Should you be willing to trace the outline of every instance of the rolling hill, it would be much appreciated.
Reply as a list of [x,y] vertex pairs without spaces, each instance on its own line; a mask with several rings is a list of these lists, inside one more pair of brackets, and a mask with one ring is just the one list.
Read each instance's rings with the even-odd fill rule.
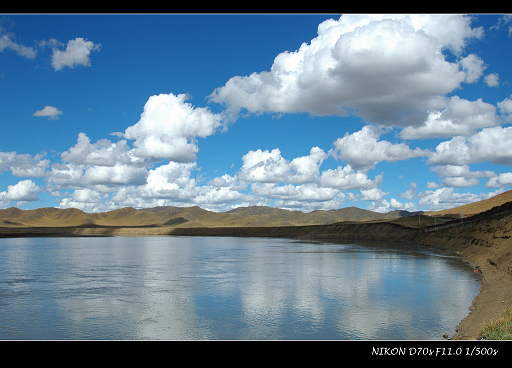
[[425,213],[428,215],[434,216],[449,215],[460,216],[461,214],[464,216],[470,216],[492,209],[492,208],[512,201],[512,190],[510,190],[485,200],[479,201],[472,203],[440,211],[434,211]]
[[[405,211],[393,211],[386,213],[379,213],[354,207],[349,207],[333,210],[317,210],[306,213],[298,211],[262,206],[239,207],[226,212],[214,212],[203,209],[197,206],[187,207],[164,206],[142,209],[137,209],[130,207],[99,213],[87,213],[78,209],[41,208],[33,210],[23,210],[13,207],[0,210],[0,227],[69,227],[74,226],[91,227],[98,226],[143,227],[167,226],[174,227],[241,227],[323,225],[347,221],[354,221],[358,222],[391,220],[395,222],[417,214]],[[487,210],[512,200],[512,190],[489,199],[442,211],[424,213],[433,216],[455,216],[461,213],[473,215]]]
[[0,226],[37,227],[97,226],[169,226],[192,227],[203,227],[286,226],[328,224],[343,221],[362,221],[383,220],[397,217],[397,212],[383,214],[353,207],[324,211],[318,210],[307,213],[263,206],[240,207],[227,212],[214,212],[203,209],[197,206],[189,207],[179,207],[165,206],[143,209],[137,209],[130,207],[99,213],[87,213],[77,209],[42,208],[33,210],[23,210],[13,207],[5,209],[0,209]]

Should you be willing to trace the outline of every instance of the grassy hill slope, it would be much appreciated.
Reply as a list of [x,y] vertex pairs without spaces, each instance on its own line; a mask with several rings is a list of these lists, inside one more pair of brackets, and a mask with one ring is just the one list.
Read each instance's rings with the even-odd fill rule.
[[[134,227],[167,226],[188,228],[193,227],[243,227],[323,225],[349,221],[363,222],[370,221],[391,221],[408,225],[414,225],[422,219],[411,215],[418,215],[404,211],[394,211],[386,213],[379,213],[354,207],[349,207],[333,210],[317,210],[307,213],[297,211],[261,206],[240,207],[226,212],[214,212],[203,209],[197,206],[186,207],[163,206],[144,209],[137,209],[130,207],[99,213],[86,213],[78,209],[41,208],[33,210],[23,210],[13,207],[0,210],[0,227],[60,227],[83,226],[117,226]],[[437,216],[456,216],[462,213],[473,215],[490,209],[512,200],[512,190],[486,200],[442,211],[430,212],[424,215]],[[425,216],[424,221],[432,221],[433,217]]]
[[429,212],[425,214],[433,216],[449,215],[460,216],[461,214],[465,216],[470,215],[474,215],[491,209],[494,207],[499,206],[508,202],[512,201],[512,190],[510,190],[485,200],[479,201],[445,210]]
[[23,210],[13,207],[5,209],[0,209],[0,226],[19,226],[56,227],[79,226],[169,226],[192,227],[219,227],[276,226],[321,225],[344,221],[362,221],[381,220],[398,217],[396,213],[383,214],[352,207],[335,210],[325,211],[318,210],[307,213],[263,206],[242,207],[226,212],[214,212],[205,210],[197,206],[189,207],[178,207],[167,206],[144,209],[137,209],[130,207],[99,213],[86,213],[77,209],[42,208],[33,210]]

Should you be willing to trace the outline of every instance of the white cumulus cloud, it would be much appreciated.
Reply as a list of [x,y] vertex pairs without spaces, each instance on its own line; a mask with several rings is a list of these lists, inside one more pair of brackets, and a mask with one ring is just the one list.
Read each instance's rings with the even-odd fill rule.
[[431,109],[428,110],[428,116],[423,125],[417,126],[406,127],[401,131],[400,136],[404,139],[420,139],[440,137],[452,137],[458,135],[469,135],[474,133],[479,129],[499,125],[499,122],[496,116],[496,106],[484,102],[481,98],[475,101],[471,101],[455,96],[449,98],[445,97],[438,97],[430,102]]
[[273,183],[286,182],[291,175],[291,169],[287,160],[281,156],[281,151],[276,148],[271,151],[259,149],[255,151],[250,151],[242,157],[243,165],[238,176],[243,180],[253,182]]
[[46,170],[50,163],[50,159],[45,159],[41,158],[45,155],[39,154],[32,156],[29,154],[18,154],[15,159],[12,163],[10,167],[11,172],[14,176],[23,177],[30,177],[34,178],[39,177],[44,177],[46,173]]
[[[32,59],[36,57],[37,52],[32,47],[21,45],[14,41],[12,34],[5,34],[0,37],[0,52],[2,52],[6,49],[12,50],[19,55],[28,59]],[[0,33],[2,30],[0,27]]]
[[512,94],[509,98],[505,98],[504,100],[497,103],[497,107],[498,107],[500,112],[504,118],[505,121],[509,123],[512,122]]
[[47,117],[51,120],[57,120],[59,115],[61,115],[63,112],[53,106],[45,106],[44,108],[34,113],[33,116],[38,117]]
[[141,167],[147,165],[147,161],[133,155],[133,152],[128,145],[126,140],[121,140],[115,143],[106,139],[102,139],[93,144],[85,133],[81,132],[78,136],[76,145],[61,154],[61,157],[64,162],[72,162],[82,164],[105,166],[112,166],[119,164],[137,166]]
[[503,127],[499,126],[484,129],[468,137],[460,136],[453,137],[451,140],[440,143],[427,161],[428,164],[435,165],[465,165],[473,163],[478,163],[486,161],[499,164],[509,165],[512,159],[512,146],[510,143],[512,139],[512,127]]
[[37,154],[33,156],[29,154],[19,154],[13,151],[11,152],[0,152],[0,175],[5,170],[10,170],[14,176],[23,177],[29,177],[36,178],[45,176],[46,170],[50,163],[50,160],[43,158],[46,154]]
[[459,193],[452,187],[442,187],[434,191],[428,190],[418,194],[419,202],[419,206],[424,206],[433,211],[456,207],[490,198],[503,192],[501,188],[493,192],[477,194],[471,193]]
[[385,192],[378,188],[373,188],[365,190],[361,190],[362,196],[362,200],[369,201],[378,201],[382,199],[385,196],[389,194],[389,192]]
[[485,83],[490,87],[497,87],[499,84],[499,74],[497,73],[492,73],[490,74],[485,76],[484,79]]
[[225,85],[214,90],[210,97],[210,101],[226,104],[234,115],[245,109],[252,113],[268,112],[275,113],[307,112],[314,115],[357,114],[370,122],[398,126],[420,125],[426,118],[425,109],[430,99],[453,91],[466,81],[474,81],[481,73],[480,59],[470,55],[457,62],[448,62],[442,51],[449,50],[459,56],[463,50],[467,39],[481,36],[481,29],[471,29],[471,18],[460,15],[342,15],[339,20],[327,20],[318,26],[318,36],[309,43],[303,43],[299,49],[293,52],[283,52],[276,57],[270,70],[243,76],[232,77]]
[[178,162],[193,162],[199,149],[196,141],[198,137],[204,138],[213,134],[222,124],[222,115],[212,113],[208,108],[195,108],[190,103],[186,103],[187,95],[183,94],[175,95],[171,93],[151,96],[145,105],[139,122],[125,130],[124,137],[130,140],[135,140],[134,144],[135,148],[133,152],[136,156],[148,158],[163,158]]
[[280,182],[291,183],[306,183],[316,181],[320,172],[320,166],[324,160],[328,157],[328,154],[318,147],[313,147],[310,151],[310,155],[298,157],[294,158],[291,162],[282,157],[280,150],[276,148],[271,151],[259,149],[255,151],[250,151],[242,157],[243,165],[238,175],[239,179],[251,182],[276,183]]
[[493,187],[503,187],[512,186],[512,172],[508,172],[506,173],[501,173],[497,176],[493,177],[486,183],[486,187],[492,188]]
[[462,68],[466,73],[466,83],[473,83],[477,81],[483,74],[485,68],[483,60],[475,54],[471,54],[465,57],[460,60],[460,64]]
[[31,180],[23,180],[14,185],[10,185],[7,187],[7,191],[0,192],[0,201],[4,201],[8,202],[13,201],[29,202],[38,200],[38,193],[42,190]]
[[125,165],[119,163],[113,166],[96,166],[98,165],[91,166],[86,169],[82,178],[87,185],[93,185],[102,184],[107,185],[114,184],[112,185],[133,184],[144,184],[148,173],[147,169],[143,167],[136,167]]
[[74,68],[76,65],[91,66],[89,57],[91,52],[97,51],[101,48],[101,44],[95,44],[91,41],[88,41],[82,38],[77,38],[73,40],[69,40],[65,50],[61,50],[56,47],[53,48],[52,63],[54,70],[60,70],[65,67]]
[[378,140],[383,133],[383,129],[373,125],[366,125],[359,131],[349,134],[348,133],[342,138],[337,139],[334,143],[333,156],[349,163],[352,168],[356,169],[369,168],[373,168],[376,163],[384,161],[394,162],[404,160],[415,157],[425,156],[429,154],[429,150],[415,149],[410,149],[406,144],[402,143],[394,144],[388,141]]
[[374,188],[382,183],[383,174],[377,175],[374,181],[368,178],[367,172],[354,170],[349,164],[344,167],[340,166],[334,170],[330,169],[322,172],[319,179],[320,186],[333,188],[341,190],[352,190],[356,189],[367,190]]
[[252,192],[257,195],[274,199],[289,200],[297,201],[320,202],[330,200],[337,195],[339,191],[333,188],[329,188],[321,187],[314,183],[310,183],[299,185],[288,184],[282,185],[278,185],[275,183],[253,183],[251,186]]

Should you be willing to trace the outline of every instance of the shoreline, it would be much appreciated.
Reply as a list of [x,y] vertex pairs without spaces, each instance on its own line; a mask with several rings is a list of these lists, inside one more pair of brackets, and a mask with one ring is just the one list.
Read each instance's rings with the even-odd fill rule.
[[469,308],[469,313],[459,324],[454,335],[448,338],[455,340],[477,340],[480,329],[495,318],[503,309],[512,307],[512,215],[499,214],[436,229],[413,228],[386,222],[339,223],[327,225],[287,226],[269,227],[190,227],[158,226],[102,226],[88,225],[64,227],[0,227],[0,237],[61,237],[84,236],[216,236],[289,238],[307,240],[365,241],[386,241],[407,243],[411,246],[419,245],[452,251],[475,268],[480,276],[480,290]]

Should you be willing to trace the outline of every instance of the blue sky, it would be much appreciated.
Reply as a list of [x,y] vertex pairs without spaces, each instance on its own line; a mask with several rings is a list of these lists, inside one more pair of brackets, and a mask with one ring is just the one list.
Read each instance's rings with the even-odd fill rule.
[[355,206],[381,212],[396,210],[437,210],[485,199],[510,189],[512,185],[512,73],[509,66],[512,55],[512,17],[500,14],[471,15],[239,14],[137,14],[48,15],[0,14],[0,208],[75,207],[91,213],[130,206],[141,208],[165,205],[196,206],[215,211],[225,211],[239,206],[262,205],[305,211]]

